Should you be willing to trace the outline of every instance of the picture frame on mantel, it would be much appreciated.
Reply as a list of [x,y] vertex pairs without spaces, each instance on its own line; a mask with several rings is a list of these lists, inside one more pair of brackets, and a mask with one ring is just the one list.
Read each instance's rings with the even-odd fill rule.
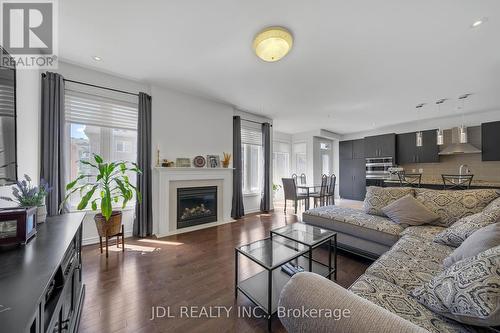
[[176,158],[175,166],[178,167],[191,167],[191,159],[189,158]]
[[220,168],[221,165],[220,160],[220,156],[218,155],[207,155],[207,167],[210,168]]

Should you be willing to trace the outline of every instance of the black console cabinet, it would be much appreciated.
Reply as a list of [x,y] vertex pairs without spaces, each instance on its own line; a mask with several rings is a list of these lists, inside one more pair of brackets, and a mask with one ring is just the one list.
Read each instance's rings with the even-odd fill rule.
[[35,333],[77,332],[84,298],[85,288],[82,282],[82,265],[81,256],[82,234],[82,224],[84,213],[72,213],[49,218],[45,223],[38,226],[37,236],[25,245],[18,248],[0,251],[0,332]]

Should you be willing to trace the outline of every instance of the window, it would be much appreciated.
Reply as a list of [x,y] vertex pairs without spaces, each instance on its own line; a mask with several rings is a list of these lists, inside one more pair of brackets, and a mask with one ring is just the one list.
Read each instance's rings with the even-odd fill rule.
[[320,142],[321,167],[321,174],[324,175],[330,175],[331,173],[331,165],[332,153],[331,148],[332,144],[329,142]]
[[307,145],[304,141],[299,143],[295,143],[293,147],[294,152],[295,166],[295,172],[297,175],[301,175],[302,173],[307,174]]
[[[133,162],[137,161],[137,105],[129,102],[66,90],[65,105],[66,120],[69,128],[69,160],[68,171],[70,179],[75,179],[79,173],[91,174],[91,170],[88,166],[81,164],[79,160],[91,161],[94,154],[98,154],[108,161],[124,160]],[[80,199],[77,195],[73,195],[70,200],[70,207],[75,208]],[[135,185],[136,179],[135,174],[130,174],[130,182]],[[133,206],[136,201],[132,199],[128,205]]]
[[251,128],[241,127],[242,143],[242,154],[243,176],[243,194],[260,194],[262,186],[262,173],[263,169],[262,160],[262,134],[260,130]]

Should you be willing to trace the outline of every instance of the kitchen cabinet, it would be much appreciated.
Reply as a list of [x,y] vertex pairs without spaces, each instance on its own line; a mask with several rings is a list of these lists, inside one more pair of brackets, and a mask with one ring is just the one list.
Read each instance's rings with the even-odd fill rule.
[[481,139],[482,161],[500,161],[500,120],[495,122],[483,123],[481,126]]
[[439,162],[439,148],[437,144],[437,135],[436,130],[428,130],[422,132],[422,137],[423,143],[422,147],[416,147],[416,132],[400,134],[397,135],[397,157],[396,162],[397,164],[422,163],[430,163]]
[[339,145],[340,166],[339,181],[339,185],[340,197],[353,200],[363,200],[366,193],[366,171],[364,153],[364,139],[358,140],[342,141]]
[[396,134],[393,133],[389,134],[379,135],[375,136],[365,137],[364,142],[364,155],[366,158],[387,157],[391,157],[395,160],[396,152]]

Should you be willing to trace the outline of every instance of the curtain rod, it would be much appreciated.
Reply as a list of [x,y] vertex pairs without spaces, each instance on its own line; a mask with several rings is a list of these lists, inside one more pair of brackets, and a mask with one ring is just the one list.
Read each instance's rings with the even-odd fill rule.
[[[66,82],[69,82],[82,85],[98,88],[111,91],[127,94],[137,96],[139,96],[139,94],[121,90],[116,89],[102,86],[92,84],[84,82],[67,79],[62,79]],[[42,75],[44,78],[46,74],[42,72]]]
[[[245,119],[240,117],[241,120],[244,121],[253,123],[257,124],[261,124],[261,125],[265,123],[268,123],[266,122],[261,122]],[[269,123],[272,128],[273,125]]]

